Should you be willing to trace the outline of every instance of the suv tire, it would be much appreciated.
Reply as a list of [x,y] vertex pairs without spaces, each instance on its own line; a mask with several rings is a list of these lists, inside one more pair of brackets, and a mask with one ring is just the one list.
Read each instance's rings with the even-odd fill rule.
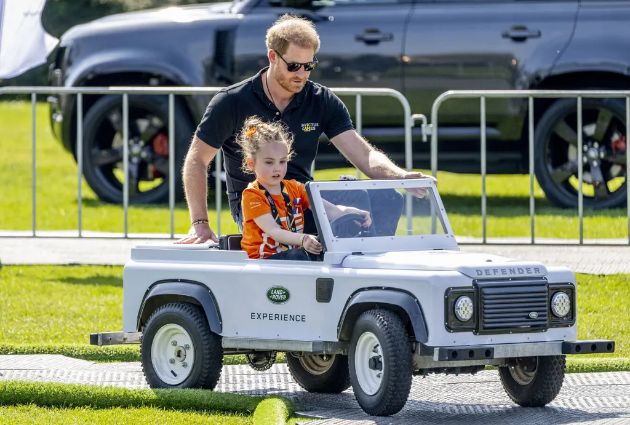
[[[167,201],[169,196],[168,135],[168,102],[165,96],[137,96],[129,96],[129,199],[131,203],[143,204]],[[100,98],[89,108],[84,120],[83,171],[87,183],[101,200],[112,203],[123,203],[123,124],[121,96],[108,95]],[[192,125],[181,105],[175,101],[175,191],[176,199],[182,199],[181,165],[193,131]]]
[[412,349],[405,327],[399,316],[391,311],[379,309],[373,309],[365,312],[360,315],[355,324],[351,340],[349,356],[350,378],[357,401],[364,411],[370,415],[383,416],[395,414],[403,408],[407,400],[410,390],[412,378]]
[[299,356],[288,352],[286,356],[287,365],[292,377],[301,387],[310,392],[321,393],[340,393],[350,387],[350,380],[348,366],[348,357],[340,354],[334,355],[306,354]]
[[171,303],[159,307],[150,317],[144,329],[141,350],[142,365],[147,381],[152,388],[199,388],[214,389],[221,375],[223,355],[221,341],[221,337],[211,332],[208,325],[206,317],[200,308],[192,304],[186,303]]
[[499,367],[499,373],[503,387],[509,397],[516,403],[524,407],[542,407],[554,400],[562,387],[565,370],[565,355],[547,356],[519,358],[511,360],[507,366]]
[[[626,148],[625,106],[622,102],[612,99],[583,99],[583,159],[583,172],[584,206],[595,208],[613,208],[625,205],[627,181],[627,174],[625,158]],[[565,208],[576,208],[578,204],[577,123],[577,105],[575,100],[565,99],[557,101],[545,111],[535,130],[535,174],[540,185],[549,200],[556,205]]]

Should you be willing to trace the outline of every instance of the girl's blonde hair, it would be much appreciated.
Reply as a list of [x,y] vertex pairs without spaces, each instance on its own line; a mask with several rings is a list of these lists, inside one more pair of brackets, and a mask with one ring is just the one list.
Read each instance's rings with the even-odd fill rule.
[[286,158],[291,159],[295,153],[292,149],[293,137],[283,124],[279,122],[266,122],[256,116],[251,116],[245,120],[244,124],[236,139],[236,141],[240,147],[243,155],[242,170],[248,173],[252,172],[247,165],[248,160],[254,160],[256,154],[264,144],[271,143],[281,143],[286,145],[288,154]]

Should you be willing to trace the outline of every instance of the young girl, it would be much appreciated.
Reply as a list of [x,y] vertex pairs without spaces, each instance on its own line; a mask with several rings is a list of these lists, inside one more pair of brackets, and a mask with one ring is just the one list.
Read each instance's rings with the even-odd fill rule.
[[[250,258],[313,260],[322,252],[322,246],[314,235],[304,234],[304,211],[309,208],[309,201],[303,184],[293,180],[284,180],[287,170],[287,164],[293,154],[292,147],[292,138],[281,123],[275,122],[267,123],[256,117],[251,117],[245,120],[244,126],[237,139],[243,153],[243,170],[255,174],[256,180],[249,184],[242,194],[243,234],[241,245]],[[326,206],[327,213],[333,216],[340,216],[351,212],[365,215],[363,226],[369,226],[372,222],[367,212],[350,207],[338,207],[331,204]]]

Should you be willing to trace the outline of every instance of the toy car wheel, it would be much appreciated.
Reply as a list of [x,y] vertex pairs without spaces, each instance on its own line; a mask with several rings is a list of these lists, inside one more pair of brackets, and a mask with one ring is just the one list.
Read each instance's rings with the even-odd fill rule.
[[525,407],[541,407],[551,402],[558,395],[563,383],[565,368],[565,356],[546,356],[542,357],[529,357],[513,359],[508,365],[499,368],[499,373],[503,387],[510,398],[516,403]]
[[349,357],[350,378],[355,395],[359,404],[366,413],[373,415],[384,416],[394,414],[401,410],[407,401],[411,385],[412,375],[412,351],[406,330],[399,316],[389,310],[374,309],[362,313],[355,324],[351,341]]
[[141,347],[142,364],[146,380],[152,388],[202,388],[213,389],[216,385],[220,376],[222,365],[222,348],[220,336],[211,332],[205,316],[199,307],[186,303],[171,303],[159,307],[150,317],[145,327]]
[[350,381],[348,367],[348,357],[343,355],[304,354],[299,356],[292,353],[287,353],[286,359],[289,370],[293,378],[301,387],[310,392],[325,393],[340,393],[347,389],[350,385]]

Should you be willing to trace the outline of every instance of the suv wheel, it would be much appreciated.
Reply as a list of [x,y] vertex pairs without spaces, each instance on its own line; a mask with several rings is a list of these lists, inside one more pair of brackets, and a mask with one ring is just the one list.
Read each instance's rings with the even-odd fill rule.
[[[133,203],[151,203],[167,201],[169,193],[169,162],[168,102],[164,96],[129,96],[128,156],[129,200]],[[87,183],[101,200],[113,203],[123,203],[124,170],[123,165],[123,121],[121,96],[102,96],[86,113],[84,121],[83,172]],[[183,157],[191,139],[192,125],[180,105],[175,102],[175,187],[177,200],[182,198],[180,170]]]
[[351,340],[349,358],[350,378],[355,395],[359,404],[365,412],[371,415],[385,416],[397,413],[404,407],[410,391],[412,376],[412,351],[410,341],[404,326],[399,316],[389,310],[374,309],[362,313],[355,324]]
[[499,367],[499,374],[504,389],[510,398],[516,403],[525,407],[542,407],[554,400],[562,387],[565,369],[565,356],[555,356],[529,357],[512,359],[508,365]]
[[306,354],[298,355],[291,353],[287,353],[286,359],[288,368],[293,378],[301,387],[310,392],[325,393],[340,393],[347,389],[350,385],[350,381],[348,367],[348,357],[343,355]]
[[[582,127],[583,143],[582,153],[583,161],[583,182],[584,206],[596,208],[620,207],[625,204],[627,179],[626,154],[627,147],[624,104],[617,100],[584,99]],[[560,207],[575,208],[578,204],[577,111],[576,100],[557,100],[544,114],[535,130],[535,173],[539,183],[549,200]]]
[[142,366],[148,383],[153,388],[202,388],[213,389],[216,385],[221,374],[223,356],[220,336],[211,332],[205,316],[199,307],[186,303],[171,303],[159,307],[150,317],[145,327],[141,347]]

